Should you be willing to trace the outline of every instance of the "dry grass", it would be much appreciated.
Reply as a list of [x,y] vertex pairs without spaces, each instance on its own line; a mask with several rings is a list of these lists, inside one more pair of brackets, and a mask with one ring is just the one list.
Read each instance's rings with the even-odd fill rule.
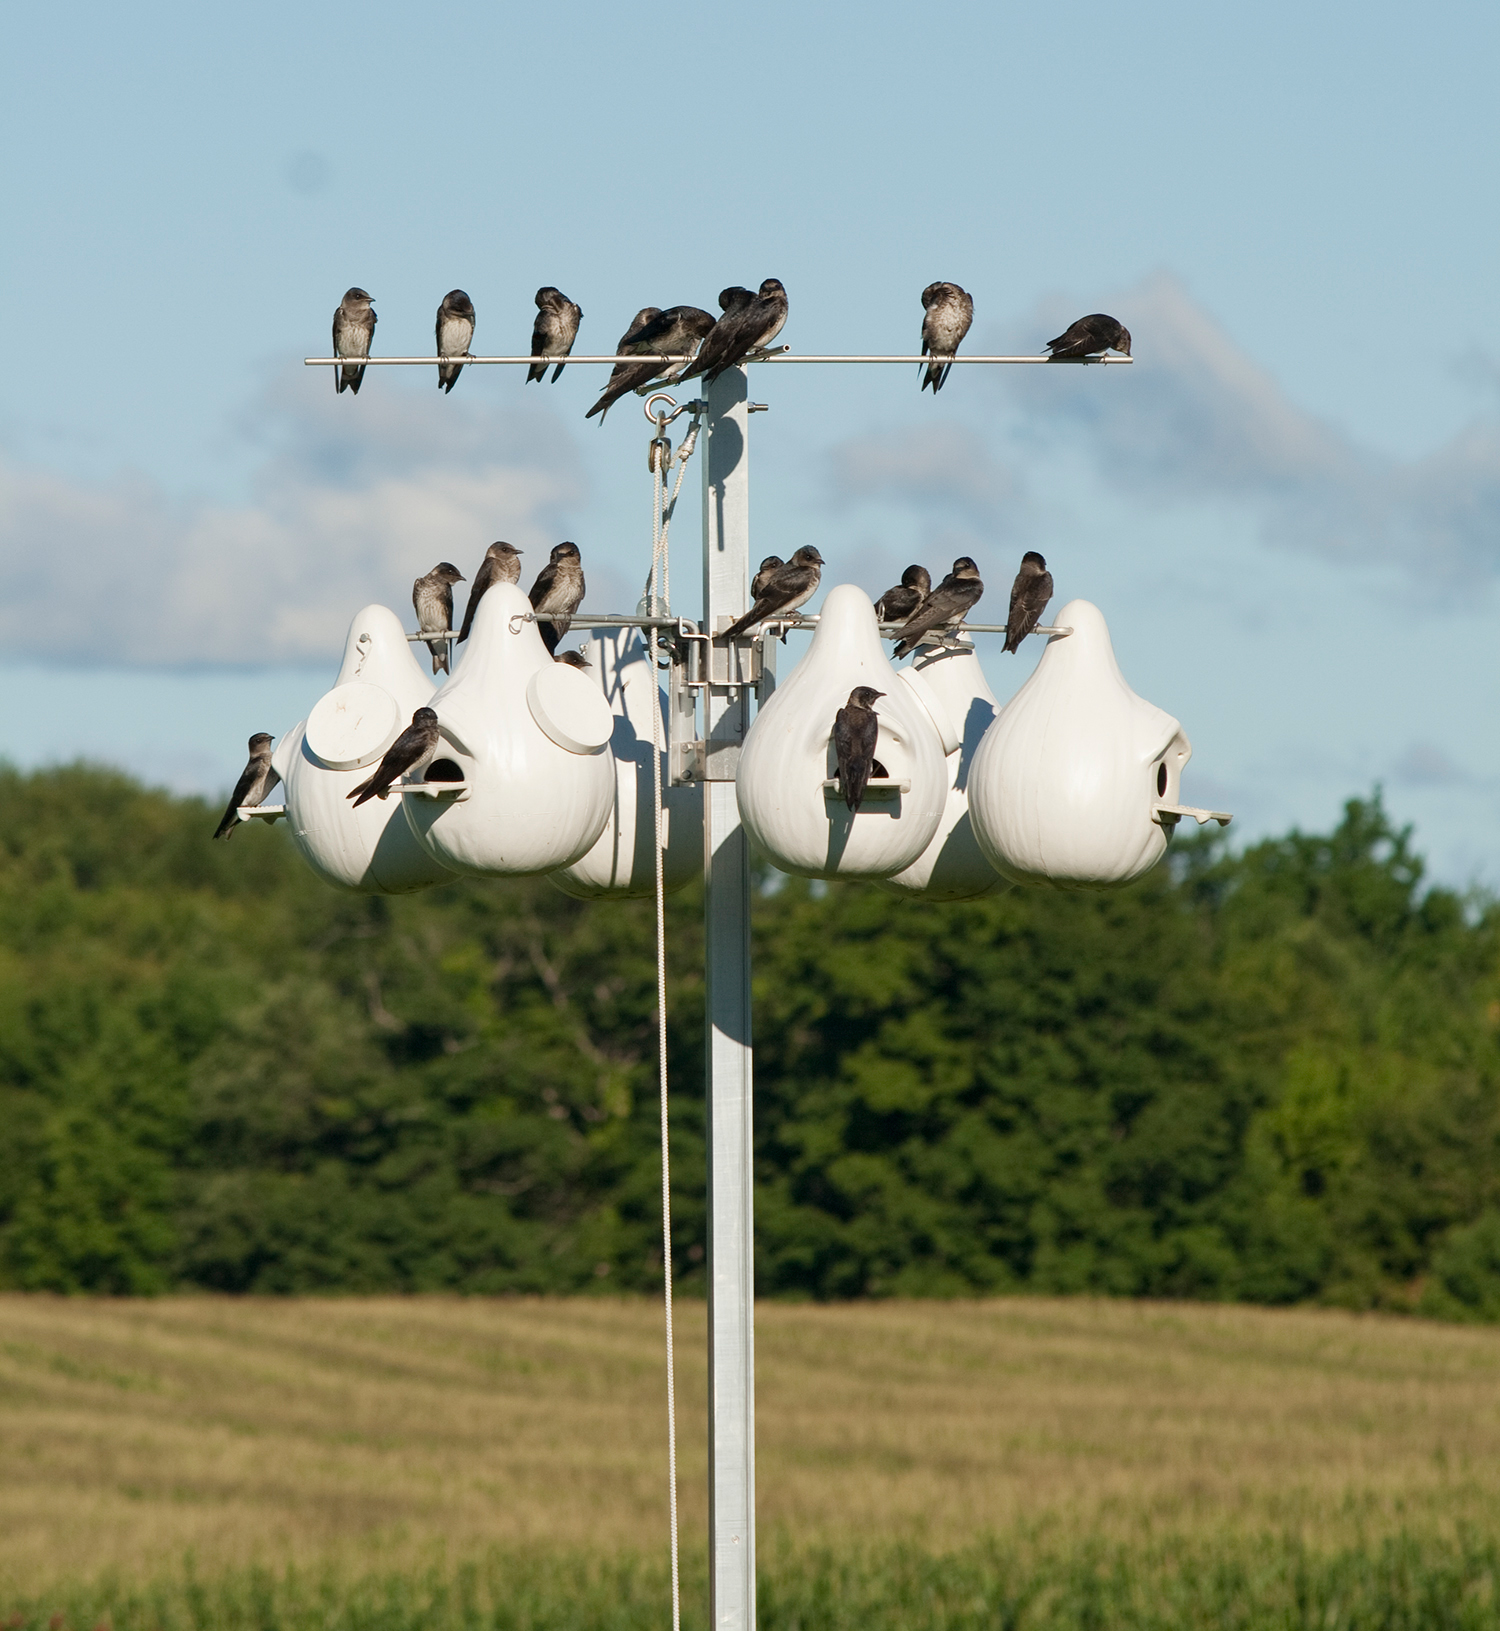
[[[0,1296],[0,1575],[13,1589],[116,1567],[135,1577],[177,1563],[190,1548],[206,1570],[259,1559],[402,1567],[441,1546],[450,1560],[500,1545],[660,1549],[665,1513],[661,1345],[658,1309],[644,1302],[411,1299],[232,1301],[203,1298],[110,1302]],[[910,1539],[941,1547],[1017,1527],[1055,1543],[1077,1537],[1294,1531],[1316,1545],[1345,1545],[1401,1530],[1449,1533],[1468,1522],[1494,1533],[1500,1515],[1500,1333],[1333,1313],[1076,1301],[1012,1301],[761,1307],[757,1324],[761,1533],[828,1542]],[[684,1527],[700,1543],[705,1523],[703,1309],[690,1305],[679,1318]]]

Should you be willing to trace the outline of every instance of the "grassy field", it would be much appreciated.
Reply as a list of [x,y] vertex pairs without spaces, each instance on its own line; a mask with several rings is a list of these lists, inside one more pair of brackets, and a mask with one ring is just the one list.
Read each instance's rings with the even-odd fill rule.
[[[1470,1624],[1494,1624],[1494,1537],[1500,1536],[1500,1332],[1326,1312],[1018,1299],[1012,1301],[761,1307],[758,1317],[758,1463],[763,1554],[786,1564],[768,1578],[766,1612],[785,1624],[843,1624],[807,1604],[854,1605],[850,1558],[876,1558],[857,1578],[892,1570],[930,1607],[943,1595],[919,1584],[936,1553],[961,1600],[941,1624],[993,1623],[1000,1600],[1072,1601],[1066,1582],[1114,1578],[1121,1598],[1163,1608],[1163,1580],[1212,1582],[1225,1603],[1241,1601],[1257,1568],[1295,1604],[1297,1569],[1311,1569],[1345,1605],[1385,1590],[1414,1557],[1450,1573]],[[337,1620],[310,1580],[367,1581],[338,1599],[358,1626],[474,1624],[465,1602],[516,1604],[567,1577],[574,1602],[597,1599],[602,1615],[556,1623],[609,1624],[641,1596],[643,1624],[658,1623],[665,1506],[660,1314],[652,1303],[604,1300],[92,1301],[0,1296],[0,1584],[15,1601],[34,1605],[109,1575],[114,1623],[286,1624]],[[690,1580],[702,1581],[705,1378],[701,1305],[680,1312],[682,1495]],[[187,1554],[220,1606],[200,1613],[131,1591],[180,1573]]]

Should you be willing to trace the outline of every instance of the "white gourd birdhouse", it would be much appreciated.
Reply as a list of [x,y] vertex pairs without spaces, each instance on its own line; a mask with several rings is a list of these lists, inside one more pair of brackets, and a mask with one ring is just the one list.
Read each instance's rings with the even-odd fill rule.
[[[614,801],[602,832],[590,850],[571,865],[549,875],[560,890],[577,898],[653,896],[655,891],[654,742],[660,740],[664,762],[667,739],[666,700],[641,633],[632,629],[600,628],[582,651],[592,668],[588,676],[599,688],[614,717],[609,749],[615,777]],[[702,792],[700,786],[670,786],[663,763],[664,887],[669,894],[701,875],[703,867]]]
[[916,693],[931,717],[945,749],[948,785],[946,804],[937,829],[926,849],[909,867],[881,881],[882,889],[905,896],[950,901],[976,898],[1008,886],[978,847],[968,807],[968,783],[974,757],[999,708],[971,642],[963,640],[955,647],[920,647],[912,663],[898,671],[899,678]]
[[445,748],[427,772],[463,781],[462,791],[441,798],[407,797],[405,816],[424,847],[440,864],[464,874],[511,875],[549,872],[579,860],[598,839],[614,804],[615,774],[608,746],[615,723],[595,680],[548,655],[524,592],[514,584],[496,583],[484,594],[453,675],[432,700]]
[[1180,775],[1192,749],[1177,720],[1134,693],[1120,672],[1103,615],[1089,602],[1075,599],[1056,614],[1056,624],[1073,632],[1051,636],[1034,672],[998,716],[976,753],[969,780],[969,806],[979,846],[1001,874],[1015,882],[1098,889],[1126,884],[1150,870],[1164,854],[1175,815],[1163,816],[1161,806],[1178,806]]
[[317,703],[308,717],[279,741],[272,762],[282,778],[287,817],[294,843],[314,870],[331,883],[366,893],[406,894],[451,879],[452,873],[418,844],[403,814],[401,796],[370,800],[356,808],[347,795],[370,775],[417,709],[430,703],[435,687],[414,658],[399,618],[386,607],[371,604],[356,615],[350,626],[343,660],[334,688]]
[[[739,814],[753,841],[774,866],[794,875],[827,878],[884,878],[911,866],[930,844],[945,810],[948,785],[943,745],[926,709],[884,655],[872,602],[857,586],[839,584],[828,593],[808,652],[756,716],[743,745],[737,779]],[[850,813],[835,782],[837,763],[832,739],[837,712],[861,684],[886,693],[874,706],[880,721],[876,757],[887,774],[873,778],[860,811]]]

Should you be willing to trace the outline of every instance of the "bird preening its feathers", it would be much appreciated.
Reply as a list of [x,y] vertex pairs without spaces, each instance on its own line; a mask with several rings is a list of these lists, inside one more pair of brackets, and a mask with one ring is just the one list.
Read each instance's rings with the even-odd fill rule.
[[414,712],[411,722],[386,752],[374,774],[347,794],[356,808],[375,797],[385,798],[391,789],[404,775],[415,774],[425,770],[436,755],[440,740],[437,714],[431,707],[421,707]]
[[[712,315],[696,307],[684,305],[664,310],[650,307],[641,309],[619,342],[617,355],[694,355],[702,339],[715,327]],[[622,363],[615,365],[604,391],[585,417],[603,416],[614,402],[629,391],[642,389],[658,377],[667,382],[681,376],[684,366],[652,362]]]
[[[951,358],[971,327],[973,319],[973,298],[956,283],[939,281],[929,285],[922,293],[921,302],[926,313],[922,328],[922,354]],[[952,367],[951,362],[931,362],[924,367],[921,389],[931,388],[934,395],[942,388]]]
[[[414,580],[412,598],[421,632],[452,630],[453,584],[466,580],[452,563],[444,561],[438,563],[429,573]],[[448,672],[448,643],[446,637],[427,641],[432,657],[432,673]]]
[[259,806],[281,778],[271,765],[272,735],[260,731],[250,737],[248,743],[249,760],[237,782],[220,822],[213,836],[227,840],[241,820],[239,809]]
[[[454,289],[444,297],[437,311],[435,329],[437,354],[441,357],[462,357],[468,355],[475,328],[475,311],[469,296],[462,289]],[[463,366],[440,364],[438,370],[438,386],[446,393],[451,393]]]
[[[372,308],[373,297],[356,285],[348,289],[334,314],[332,332],[335,357],[368,357],[378,316]],[[364,366],[346,367],[335,369],[336,395],[348,389],[357,395],[365,373]]]
[[751,582],[750,591],[752,603],[761,596],[776,571],[786,564],[780,556],[770,555],[762,559],[758,569]]
[[574,543],[565,541],[552,549],[548,564],[542,568],[528,595],[535,612],[551,615],[552,621],[536,623],[549,655],[555,653],[557,645],[570,626],[572,615],[578,610],[586,590],[580,552]]
[[740,298],[748,292],[735,286],[722,292],[720,298],[724,313],[706,337],[695,361],[680,377],[685,380],[702,375],[710,384],[722,373],[744,361],[750,354],[768,346],[786,323],[789,299],[779,279],[769,278],[762,282],[757,293],[747,301]]
[[1079,319],[1073,323],[1061,335],[1046,343],[1053,361],[1082,358],[1112,350],[1127,356],[1131,354],[1131,333],[1116,319],[1104,313],[1095,313]]
[[917,563],[907,567],[902,576],[900,584],[886,591],[876,603],[875,610],[878,621],[885,624],[905,622],[931,590],[931,578],[926,568]]
[[873,704],[886,694],[867,686],[858,686],[852,690],[846,704],[836,714],[833,738],[836,756],[839,787],[847,808],[855,814],[860,808],[872,773],[876,765],[875,754],[879,731],[879,722]]
[[[566,358],[571,351],[583,316],[581,308],[553,286],[545,286],[537,290],[535,300],[539,312],[532,331],[530,355]],[[528,369],[527,382],[538,382],[545,378],[547,363],[534,363]],[[553,371],[552,382],[556,384],[566,364],[559,361]]]

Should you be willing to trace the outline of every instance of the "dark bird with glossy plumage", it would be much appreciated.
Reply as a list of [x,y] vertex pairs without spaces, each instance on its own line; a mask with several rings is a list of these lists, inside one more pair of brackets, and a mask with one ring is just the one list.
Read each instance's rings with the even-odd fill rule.
[[823,559],[815,546],[805,546],[796,550],[788,562],[773,571],[748,612],[728,628],[720,639],[737,637],[753,626],[774,616],[785,615],[801,607],[816,591],[820,582]]
[[763,280],[755,297],[748,302],[727,308],[705,340],[696,360],[681,376],[684,380],[701,375],[711,384],[720,374],[744,361],[750,354],[767,346],[776,338],[787,319],[789,307],[785,288],[777,278]]
[[975,562],[970,557],[960,557],[954,562],[952,571],[924,599],[902,628],[894,656],[900,659],[920,644],[924,635],[956,625],[965,617],[982,596],[984,587]]
[[1034,630],[1053,594],[1053,580],[1042,554],[1029,550],[1024,556],[1011,590],[1003,652],[1010,653],[1017,651],[1022,640]]
[[886,694],[867,686],[853,688],[845,706],[837,711],[833,737],[839,786],[848,810],[857,813],[862,803],[874,766],[880,724],[873,703]]
[[346,795],[358,807],[374,797],[385,798],[391,789],[403,776],[416,774],[426,769],[436,755],[441,740],[436,712],[431,707],[421,707],[414,712],[410,725],[400,734],[382,759],[374,774]]
[[[712,315],[700,308],[685,305],[661,310],[649,308],[640,314],[620,342],[619,352],[650,355],[694,355],[704,337],[715,327]],[[665,383],[679,378],[687,364],[666,364],[649,362],[616,364],[604,391],[584,417],[603,416],[622,395],[642,388],[659,378]],[[644,322],[645,311],[652,313]]]
[[1116,319],[1104,313],[1095,313],[1076,320],[1065,332],[1046,344],[1053,361],[1082,358],[1112,350],[1127,356],[1131,354],[1131,333]]
[[926,568],[917,563],[906,567],[899,584],[886,591],[875,604],[877,620],[885,625],[903,622],[914,612],[931,588],[931,578]]
[[518,583],[520,574],[520,552],[507,542],[497,541],[488,548],[474,579],[468,596],[462,627],[458,637],[460,644],[468,638],[479,603],[489,588],[496,582]]

